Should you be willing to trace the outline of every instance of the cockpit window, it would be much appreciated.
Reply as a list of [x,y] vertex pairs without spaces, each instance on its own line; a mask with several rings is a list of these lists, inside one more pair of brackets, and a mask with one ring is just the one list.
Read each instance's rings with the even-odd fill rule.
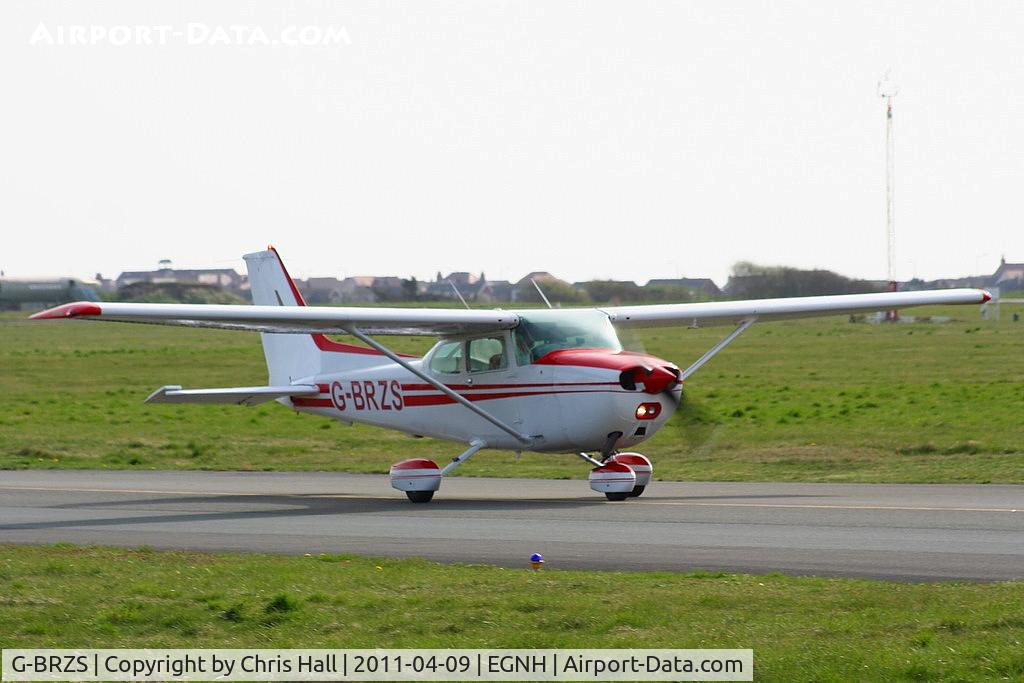
[[520,315],[520,322],[512,332],[518,365],[528,365],[554,350],[578,348],[600,348],[618,351],[623,350],[614,329],[606,314],[595,310],[567,311],[550,310],[546,311],[531,311]]
[[504,369],[507,365],[504,349],[504,340],[501,336],[483,337],[468,341],[468,354],[467,359],[470,372],[490,371]]
[[430,361],[430,369],[433,373],[442,374],[456,374],[461,372],[462,367],[463,341],[451,341],[440,344],[435,350],[431,356]]

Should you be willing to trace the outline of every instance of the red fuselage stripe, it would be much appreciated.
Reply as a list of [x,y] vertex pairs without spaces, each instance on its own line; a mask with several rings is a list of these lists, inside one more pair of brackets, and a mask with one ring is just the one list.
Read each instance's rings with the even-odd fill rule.
[[[446,385],[449,389],[456,390],[510,389],[532,387],[552,387],[575,386],[618,386],[619,382],[564,382],[562,383],[521,383],[499,384],[452,384]],[[433,385],[425,384],[403,384],[401,388],[405,391],[437,391]]]
[[[482,394],[461,393],[461,396],[472,402],[499,399],[544,395],[579,393],[629,393],[622,390],[617,391],[611,390],[566,390],[562,391],[543,391],[505,392]],[[438,405],[452,404],[456,401],[445,394],[421,395],[405,396],[403,400],[405,407],[433,406]]]
[[325,407],[329,408],[333,407],[332,399],[296,397],[291,398],[292,404],[297,407]]

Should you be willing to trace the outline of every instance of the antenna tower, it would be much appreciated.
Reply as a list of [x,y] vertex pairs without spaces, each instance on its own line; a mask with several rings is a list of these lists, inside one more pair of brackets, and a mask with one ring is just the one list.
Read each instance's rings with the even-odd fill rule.
[[[878,83],[877,90],[878,96],[886,100],[886,220],[887,242],[887,267],[888,291],[897,291],[897,284],[895,274],[895,262],[894,169],[894,147],[893,108],[894,100],[899,91],[899,87],[894,83],[891,77],[891,71],[887,71]],[[897,310],[886,311],[885,317],[886,321],[897,321],[899,317]]]

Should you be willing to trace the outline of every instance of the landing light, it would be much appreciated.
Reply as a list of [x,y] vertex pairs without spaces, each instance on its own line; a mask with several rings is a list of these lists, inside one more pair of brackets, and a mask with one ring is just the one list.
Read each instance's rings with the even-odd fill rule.
[[635,413],[636,418],[640,420],[649,420],[654,419],[660,414],[662,407],[660,403],[656,402],[646,402],[639,405],[636,410]]

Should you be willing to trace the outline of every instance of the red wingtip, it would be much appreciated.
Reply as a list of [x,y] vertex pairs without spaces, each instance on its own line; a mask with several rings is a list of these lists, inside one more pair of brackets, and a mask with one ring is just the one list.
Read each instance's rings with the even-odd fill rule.
[[988,302],[992,299],[992,295],[986,290],[981,290],[982,292],[983,299],[982,303]]
[[76,302],[67,304],[39,312],[30,316],[30,319],[46,319],[69,318],[98,315],[102,314],[102,309],[98,304],[90,302]]

